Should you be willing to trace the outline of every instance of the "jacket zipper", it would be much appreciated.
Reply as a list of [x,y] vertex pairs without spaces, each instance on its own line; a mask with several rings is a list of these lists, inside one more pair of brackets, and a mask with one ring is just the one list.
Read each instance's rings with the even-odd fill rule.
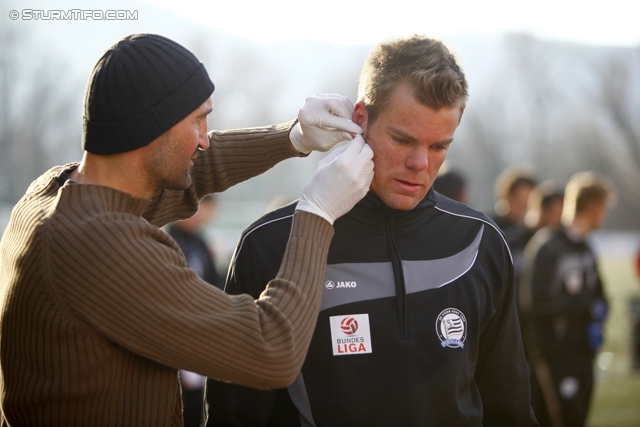
[[389,217],[387,223],[387,231],[389,238],[389,248],[390,252],[395,284],[397,308],[398,310],[401,335],[401,339],[408,339],[407,323],[406,296],[405,280],[403,271],[401,257],[396,240],[396,225],[394,217]]

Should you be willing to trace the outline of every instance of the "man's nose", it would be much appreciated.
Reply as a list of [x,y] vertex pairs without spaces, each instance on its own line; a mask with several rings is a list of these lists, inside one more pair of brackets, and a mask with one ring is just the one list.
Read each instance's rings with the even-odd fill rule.
[[406,160],[406,167],[413,170],[420,171],[426,169],[428,166],[428,150],[415,149]]
[[198,147],[200,150],[204,150],[208,149],[210,144],[207,129],[207,124],[203,124],[205,125],[200,129],[198,137]]

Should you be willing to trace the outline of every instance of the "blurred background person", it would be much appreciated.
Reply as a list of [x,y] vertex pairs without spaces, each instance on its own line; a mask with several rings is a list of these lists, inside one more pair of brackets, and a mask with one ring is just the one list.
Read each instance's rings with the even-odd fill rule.
[[[558,207],[553,203],[559,203],[561,212],[563,203],[562,194],[556,190],[554,185],[550,182],[537,185],[529,168],[524,166],[510,166],[501,173],[496,182],[495,190],[497,201],[495,205],[495,214],[494,219],[505,234],[505,238],[510,250],[514,266],[514,281],[516,285],[516,299],[519,303],[521,290],[521,280],[524,264],[524,254],[526,245],[535,233],[552,221],[559,227],[560,215],[553,209]],[[518,303],[517,309],[523,334],[522,304]],[[544,209],[542,202],[545,198]]]
[[[561,225],[561,219],[563,207],[563,192],[551,181],[545,181],[530,189],[525,211],[521,220],[508,226],[503,229],[508,244],[512,254],[514,265],[514,272],[516,284],[520,282],[523,267],[525,247],[536,232],[545,227],[550,231],[558,229]],[[526,180],[527,184],[523,184],[524,180],[519,178],[515,181],[520,182],[518,193],[523,194],[530,181]],[[511,200],[516,200],[520,196],[516,196]],[[520,204],[519,200],[513,204]]]
[[[532,407],[537,408],[536,412],[540,426],[559,426],[561,422],[559,404],[554,408],[554,415],[557,419],[554,425],[550,422],[541,388],[531,366],[531,352],[535,352],[536,346],[534,340],[530,271],[525,273],[526,266],[531,265],[534,257],[541,244],[548,240],[550,234],[559,229],[562,225],[561,221],[564,195],[563,191],[552,181],[544,181],[536,186],[531,192],[527,204],[527,212],[524,219],[524,225],[511,227],[507,230],[509,246],[513,254],[519,318],[527,360],[530,365],[532,401]],[[551,383],[551,379],[547,378],[547,383]]]
[[[523,335],[525,319],[522,317],[529,314],[531,307],[531,291],[529,287],[530,281],[522,280],[523,271],[526,264],[531,263],[533,257],[542,243],[548,239],[549,235],[560,228],[563,208],[564,193],[551,181],[545,181],[537,186],[531,191],[523,224],[508,227],[505,233],[507,241],[513,257],[515,281],[517,290],[518,308]],[[530,245],[529,244],[533,239],[536,234],[536,242]]]
[[524,218],[524,224],[528,229],[532,231],[532,236],[538,230],[544,227],[554,230],[558,229],[561,225],[564,195],[563,191],[552,181],[544,181],[536,186],[530,194],[527,205],[527,211]]
[[494,213],[491,217],[503,231],[507,228],[513,225],[522,223],[527,210],[528,199],[531,192],[536,185],[531,169],[525,166],[510,166],[503,171],[496,180],[495,189],[496,202],[494,208]]
[[522,275],[526,265],[530,265],[539,248],[550,236],[554,232],[562,226],[561,222],[564,202],[564,193],[550,180],[537,185],[531,193],[529,198],[527,211],[523,225],[518,227],[512,227],[507,230],[507,241],[513,256],[518,296],[518,306],[521,325],[524,335],[525,317],[530,314],[531,306],[531,299],[530,280],[523,280]]
[[587,417],[593,386],[593,359],[603,340],[603,325],[608,308],[595,255],[586,240],[588,234],[601,227],[613,199],[613,187],[608,177],[591,172],[582,172],[574,175],[566,186],[562,218],[564,226],[552,233],[533,251],[531,267],[527,265],[523,280],[530,280],[533,315],[535,349],[529,348],[529,357],[542,391],[545,406],[533,406],[541,425],[584,426]]
[[465,178],[460,172],[445,167],[437,176],[433,185],[434,190],[445,196],[462,203],[468,204],[468,189]]

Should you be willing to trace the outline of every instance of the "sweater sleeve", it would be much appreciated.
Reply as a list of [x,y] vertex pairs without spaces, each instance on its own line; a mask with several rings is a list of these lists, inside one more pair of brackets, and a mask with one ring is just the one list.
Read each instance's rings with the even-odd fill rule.
[[207,194],[221,192],[239,183],[263,173],[285,159],[303,155],[295,151],[289,140],[289,132],[295,121],[291,121],[280,125],[223,131],[211,131],[209,135],[210,145],[208,149],[199,153],[192,171],[192,185],[185,191],[157,190],[143,216],[157,227],[174,221],[190,217],[197,211],[198,200]]
[[[207,379],[205,398],[206,427],[252,426],[261,427],[299,425],[299,415],[289,396],[287,389],[269,390],[261,390],[209,379]],[[264,291],[265,283],[277,273],[278,267],[286,250],[286,241],[291,220],[288,218],[270,223],[268,227],[251,227],[243,233],[237,246],[229,271],[224,292],[233,295],[248,294],[256,298]]]
[[49,248],[68,247],[66,252],[47,250],[47,261],[51,289],[70,319],[78,324],[79,329],[88,327],[136,354],[168,366],[193,371],[209,377],[258,388],[286,387],[294,380],[304,361],[316,322],[328,250],[333,231],[331,225],[320,217],[304,212],[297,212],[294,217],[286,252],[276,278],[268,283],[263,294],[256,300],[247,295],[230,296],[202,281],[188,266],[177,246],[165,233],[141,219],[128,215],[112,214],[107,218],[49,233],[52,240],[59,238],[66,242],[50,242]]

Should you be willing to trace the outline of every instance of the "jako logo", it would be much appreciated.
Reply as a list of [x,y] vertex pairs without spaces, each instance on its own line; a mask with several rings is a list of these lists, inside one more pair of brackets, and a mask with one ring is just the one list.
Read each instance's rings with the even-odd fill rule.
[[351,317],[347,317],[342,320],[340,324],[341,329],[345,334],[350,335],[354,334],[357,331],[358,327],[358,323],[355,319]]
[[325,288],[327,289],[342,288],[355,288],[357,285],[357,283],[353,281],[342,281],[334,282],[330,280],[325,282]]

